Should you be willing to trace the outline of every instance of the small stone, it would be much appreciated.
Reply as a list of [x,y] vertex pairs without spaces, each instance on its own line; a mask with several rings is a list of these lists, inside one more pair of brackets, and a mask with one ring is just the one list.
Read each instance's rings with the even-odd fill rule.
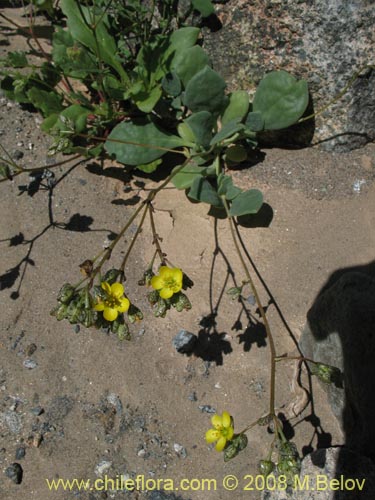
[[177,455],[182,456],[180,457],[185,458],[187,457],[187,453],[186,448],[181,445],[177,443],[174,443],[174,451],[175,451]]
[[32,441],[32,446],[36,448],[39,448],[43,440],[43,436],[40,434],[38,433],[34,435]]
[[81,325],[78,324],[74,325],[74,329],[73,327],[74,332],[78,334],[80,331],[80,326]]
[[215,384],[214,387],[217,389],[221,389],[221,385],[219,382]]
[[23,147],[24,146],[24,142],[22,141],[20,141],[16,143],[17,147]]
[[146,456],[146,450],[143,448],[141,448],[137,453],[138,457],[145,458]]
[[14,411],[9,410],[2,413],[0,413],[0,422],[3,422],[8,428],[12,433],[17,434],[21,431],[22,427],[22,424],[20,415]]
[[101,476],[105,473],[111,468],[112,464],[112,462],[104,460],[103,460],[96,465],[95,469],[95,473],[97,476]]
[[197,407],[203,412],[204,412],[211,414],[215,414],[217,410],[209,405],[201,405]]
[[13,154],[12,156],[14,160],[19,160],[23,158],[24,157],[24,153],[20,150],[14,150]]
[[28,357],[33,355],[37,348],[36,344],[32,343],[28,345],[25,351],[25,353]]
[[20,464],[16,463],[12,463],[5,471],[6,476],[12,480],[15,484],[21,484],[23,476],[23,470]]
[[251,305],[255,305],[256,303],[256,299],[254,295],[249,295],[246,300],[247,300],[247,302]]
[[23,366],[26,368],[31,370],[32,369],[36,368],[38,366],[37,362],[31,359],[28,358],[23,361]]
[[178,334],[174,337],[173,341],[173,345],[177,351],[177,352],[182,353],[191,353],[197,341],[196,335],[185,330],[180,330]]
[[123,406],[121,401],[118,395],[114,394],[115,393],[110,393],[107,397],[107,401],[113,406],[115,407],[116,411],[117,414],[121,415],[123,410]]
[[36,416],[40,416],[43,412],[44,414],[44,409],[40,406],[36,406],[38,407],[35,407],[30,410],[32,414]]
[[16,127],[15,131],[17,132],[15,133],[20,133],[24,130],[23,129],[22,127]]
[[18,461],[19,460],[25,457],[26,452],[25,447],[21,446],[16,449],[15,457]]
[[192,393],[188,395],[188,399],[191,401],[196,402],[197,400],[197,396],[195,392],[192,392]]

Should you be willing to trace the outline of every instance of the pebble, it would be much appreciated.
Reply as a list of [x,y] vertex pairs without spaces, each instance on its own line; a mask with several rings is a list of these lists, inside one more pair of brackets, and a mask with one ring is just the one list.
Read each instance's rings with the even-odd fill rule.
[[38,366],[37,362],[31,359],[28,358],[23,361],[23,366],[28,369],[33,369],[37,367]]
[[211,414],[215,414],[216,413],[216,409],[209,405],[201,405],[197,407],[203,412]]
[[146,456],[146,450],[144,448],[140,449],[137,453],[138,457],[145,458]]
[[95,473],[97,476],[101,476],[105,473],[111,468],[112,464],[112,462],[104,460],[103,460],[96,465],[95,469]]
[[247,302],[251,305],[255,305],[256,303],[256,299],[254,295],[249,295],[246,300],[247,300]]
[[22,427],[21,416],[14,411],[8,411],[10,410],[7,411],[0,414],[0,421],[4,422],[5,424],[12,433],[17,434],[21,431]]
[[37,347],[35,343],[32,343],[28,345],[25,351],[25,353],[28,357],[31,356],[32,356],[37,349]]
[[187,457],[187,453],[186,448],[181,445],[177,443],[174,443],[174,451],[175,451],[177,455],[182,456],[180,457],[185,458]]
[[197,341],[197,336],[192,333],[185,330],[180,330],[176,336],[174,337],[172,342],[177,352],[182,353],[191,353]]
[[26,452],[25,447],[21,446],[16,449],[15,457],[17,461],[25,457]]
[[20,150],[14,150],[13,154],[12,156],[14,160],[19,160],[23,158],[24,157],[24,153]]
[[119,396],[114,393],[110,393],[107,397],[107,401],[116,408],[116,413],[120,415],[121,415],[123,410],[123,406]]
[[73,329],[76,334],[77,332],[77,335],[80,331],[80,325],[78,324],[76,324]]
[[44,409],[40,406],[36,406],[38,407],[35,407],[30,410],[32,414],[36,416],[40,416],[43,412],[44,414]]
[[188,399],[191,401],[196,402],[197,400],[197,396],[195,392],[192,392],[192,393],[188,395]]
[[23,476],[23,470],[20,464],[16,463],[12,464],[6,468],[5,472],[6,476],[12,480],[15,484],[21,484]]

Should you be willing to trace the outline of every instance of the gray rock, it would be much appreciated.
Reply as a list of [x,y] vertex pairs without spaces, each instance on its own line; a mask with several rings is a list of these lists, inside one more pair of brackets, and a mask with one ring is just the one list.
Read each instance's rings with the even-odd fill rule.
[[104,474],[108,472],[112,465],[112,463],[111,461],[103,460],[96,465],[95,470],[95,474],[100,477]]
[[28,358],[23,361],[23,366],[28,369],[35,369],[38,365],[36,361],[29,358]]
[[178,353],[191,353],[197,341],[196,335],[185,330],[180,330],[173,340],[173,344]]
[[33,415],[38,416],[40,416],[43,412],[44,414],[44,409],[40,406],[39,406],[32,408],[30,411]]
[[24,157],[24,153],[20,150],[14,150],[13,154],[12,156],[14,160],[19,160],[23,158]]
[[371,265],[367,271],[364,265],[361,271],[339,272],[335,273],[318,296],[308,314],[308,322],[300,340],[300,348],[304,355],[313,360],[338,367],[342,373],[342,380],[332,384],[324,384],[330,404],[346,435],[346,445],[360,453],[371,457],[375,456],[375,370],[375,275]]
[[336,447],[338,448],[319,449],[303,458],[299,481],[295,480],[293,485],[286,490],[276,489],[272,491],[264,490],[261,496],[261,500],[373,500],[375,488],[375,465],[369,458],[362,456],[347,449]]
[[199,405],[198,408],[203,412],[211,414],[215,414],[216,413],[216,409],[209,405]]
[[7,411],[0,413],[0,422],[1,422],[6,425],[6,426],[12,433],[17,434],[22,430],[22,423],[21,416],[17,413],[14,411],[7,410]]
[[[343,2],[335,0],[294,1],[290,0],[231,0],[228,4],[215,8],[223,24],[222,29],[210,33],[207,28],[204,39],[204,46],[209,52],[215,68],[221,73],[231,88],[243,88],[252,91],[266,73],[273,70],[284,69],[296,76],[305,78],[308,82],[315,112],[335,98],[350,80],[355,72],[365,65],[370,63],[375,40],[375,33],[373,27],[374,1],[350,0]],[[325,113],[316,117],[315,141],[328,141],[321,145],[328,149],[345,150],[355,148],[375,139],[375,70],[364,71],[347,93]],[[307,143],[313,132],[313,123],[310,119],[310,128],[298,126],[293,128],[293,133],[284,134],[279,139],[290,142],[291,135],[298,137],[297,142]]]
[[16,449],[15,457],[17,461],[25,457],[26,452],[25,447],[21,446]]
[[47,420],[56,421],[61,420],[67,416],[72,409],[74,405],[74,401],[70,398],[66,396],[57,397],[52,400],[48,409],[46,415]]
[[15,484],[21,484],[23,476],[23,470],[20,464],[16,463],[12,464],[6,468],[5,472],[6,476],[12,480]]

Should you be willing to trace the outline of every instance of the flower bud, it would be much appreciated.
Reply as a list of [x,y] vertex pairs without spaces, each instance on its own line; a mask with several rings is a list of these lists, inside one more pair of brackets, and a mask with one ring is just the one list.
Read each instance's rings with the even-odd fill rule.
[[270,460],[260,460],[260,462],[258,464],[258,469],[261,475],[265,478],[270,474],[272,473],[275,468],[275,463]]
[[240,434],[235,436],[234,436],[227,446],[224,450],[224,461],[226,462],[232,459],[236,456],[238,455],[238,453],[247,447],[248,441],[246,434]]
[[129,321],[133,324],[134,323],[137,321],[141,321],[143,318],[143,314],[140,309],[135,306],[132,304],[131,304],[127,313]]
[[121,273],[121,271],[113,268],[107,271],[101,281],[109,283],[111,285],[115,282]]

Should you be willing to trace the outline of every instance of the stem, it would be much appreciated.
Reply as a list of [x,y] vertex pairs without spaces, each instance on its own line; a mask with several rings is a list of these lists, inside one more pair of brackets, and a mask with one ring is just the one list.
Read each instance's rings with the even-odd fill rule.
[[232,238],[238,255],[255,299],[266,330],[267,337],[269,341],[271,356],[270,392],[270,415],[275,418],[275,383],[276,365],[275,361],[276,357],[276,353],[274,341],[268,321],[257,290],[251,276],[241,252],[235,231],[232,216],[230,215],[227,201],[223,195],[222,197],[223,203],[228,217]]
[[149,206],[146,205],[146,206],[139,224],[135,234],[134,235],[132,239],[128,249],[125,255],[121,264],[120,268],[119,268],[123,276],[126,263],[133,247],[139,234],[140,234]]
[[156,231],[156,229],[153,214],[154,209],[150,203],[148,207],[150,218],[151,226],[153,238],[152,242],[156,247],[156,251],[158,255],[161,262],[161,265],[165,265],[165,257],[162,251],[160,244],[160,239]]

